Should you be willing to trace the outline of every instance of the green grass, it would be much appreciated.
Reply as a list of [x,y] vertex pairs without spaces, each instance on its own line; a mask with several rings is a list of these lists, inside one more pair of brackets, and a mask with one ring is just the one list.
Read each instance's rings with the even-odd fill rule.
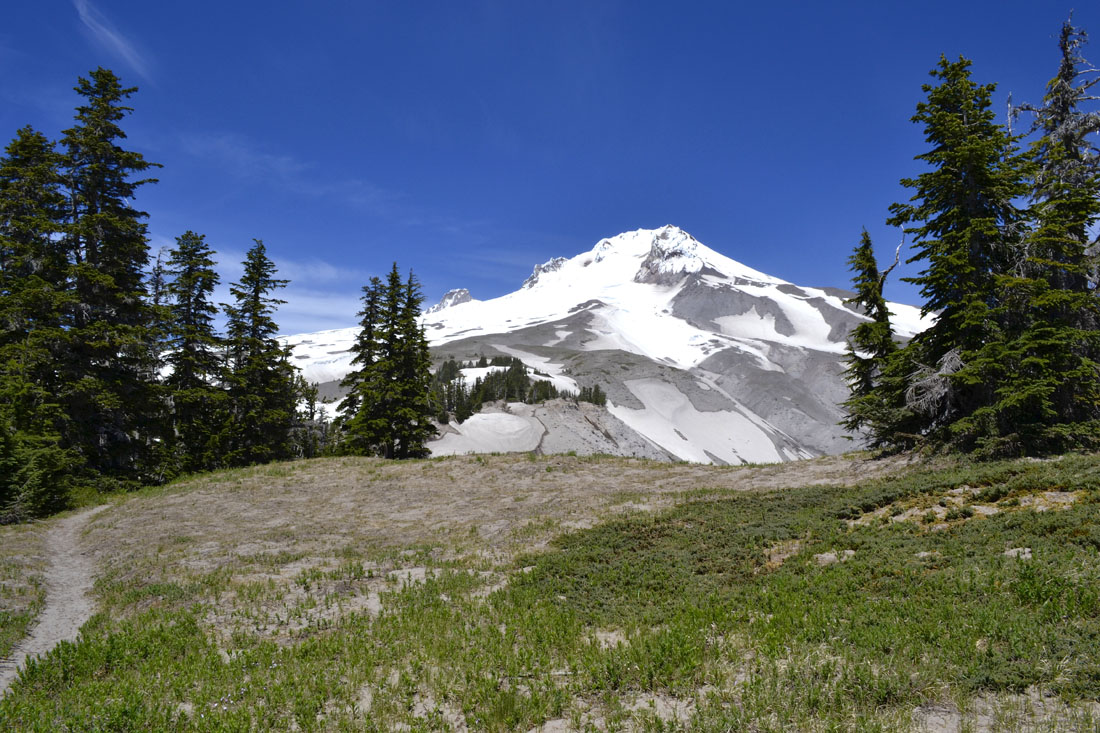
[[0,556],[0,658],[8,657],[16,643],[22,639],[42,608],[46,594],[44,582],[45,559],[44,532],[40,526],[31,524],[0,527],[0,547],[4,548]]
[[[814,487],[764,493],[706,493],[656,515],[636,514],[557,538],[548,552],[515,558],[507,586],[485,596],[485,562],[451,557],[439,547],[337,547],[322,564],[278,575],[304,558],[295,552],[240,556],[235,566],[137,585],[122,571],[106,575],[97,586],[105,610],[88,624],[79,643],[62,645],[28,669],[0,706],[0,728],[23,730],[393,730],[449,730],[462,720],[472,730],[523,731],[557,718],[591,730],[898,730],[911,726],[913,709],[935,702],[974,716],[983,704],[1005,730],[1029,723],[1018,708],[1028,691],[1040,690],[1079,710],[1035,723],[1036,729],[1093,730],[1099,722],[1082,704],[1100,699],[1100,458],[1068,457],[1058,461],[965,465],[838,489]],[[1070,508],[1035,512],[1020,501],[1049,490],[1080,492]],[[890,521],[907,510],[955,509],[950,521]],[[423,583],[398,584],[389,571],[412,566],[431,569]],[[370,591],[378,593],[383,610],[376,616],[350,603]],[[997,502],[1003,512],[989,517],[962,510],[978,502]],[[854,552],[845,562],[821,565],[816,554]],[[1031,560],[1007,557],[1005,549],[1030,547]],[[200,540],[167,536],[165,546],[185,547]],[[660,711],[669,700],[681,705],[679,719]],[[794,551],[780,563],[772,552],[778,546]]]

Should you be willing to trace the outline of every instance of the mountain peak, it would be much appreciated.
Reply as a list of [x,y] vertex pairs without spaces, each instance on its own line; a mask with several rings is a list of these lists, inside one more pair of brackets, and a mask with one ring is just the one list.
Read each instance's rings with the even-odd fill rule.
[[473,301],[473,299],[468,289],[464,288],[452,289],[445,294],[438,303],[430,307],[425,311],[425,315],[435,313],[460,304]]
[[653,231],[650,249],[634,277],[634,282],[669,285],[674,283],[686,275],[698,273],[707,268],[708,264],[705,258],[709,251],[691,235],[675,226],[669,225]]

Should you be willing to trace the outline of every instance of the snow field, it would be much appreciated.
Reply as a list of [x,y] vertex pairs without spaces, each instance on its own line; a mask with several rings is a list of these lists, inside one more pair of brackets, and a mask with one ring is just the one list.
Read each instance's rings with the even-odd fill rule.
[[640,410],[608,404],[611,414],[670,453],[685,461],[704,463],[713,463],[712,456],[733,465],[749,462],[760,463],[784,461],[768,434],[750,418],[733,411],[702,412],[693,406],[688,398],[673,385],[656,379],[629,380],[625,384],[630,391],[645,407]]
[[503,413],[477,413],[461,424],[452,424],[448,427],[455,432],[448,432],[440,439],[431,443],[429,447],[433,456],[458,455],[473,453],[512,452],[524,452],[536,450],[545,431],[542,425],[536,418]]

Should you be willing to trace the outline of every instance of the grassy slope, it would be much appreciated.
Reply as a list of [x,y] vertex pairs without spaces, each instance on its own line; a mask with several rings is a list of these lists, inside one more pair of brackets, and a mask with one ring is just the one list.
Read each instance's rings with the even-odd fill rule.
[[[28,670],[0,706],[0,728],[95,730],[410,729],[530,730],[553,720],[576,729],[895,730],[943,718],[981,729],[1094,730],[1100,690],[1100,457],[1071,457],[1056,461],[944,467],[849,486],[742,492],[753,474],[610,460],[489,458],[457,460],[388,466],[375,462],[333,461],[231,472],[132,498],[113,510],[117,519],[98,528],[97,555],[107,571],[97,586],[104,611],[92,619],[78,645],[63,645]],[[421,486],[435,488],[453,519],[407,516]],[[477,475],[477,489],[450,489],[443,479]],[[611,515],[615,506],[665,505],[660,511]],[[562,535],[586,513],[609,521]],[[533,503],[530,513],[500,529],[497,518]],[[602,480],[616,489],[605,495],[585,494],[583,487]],[[189,526],[178,519],[185,510],[203,514]],[[1030,560],[1005,555],[1012,548],[1029,548]],[[550,499],[568,490],[569,507]],[[550,548],[523,553],[552,536]],[[447,491],[461,495],[446,506]]]
[[45,599],[45,588],[43,582],[43,572],[47,562],[43,540],[44,531],[37,525],[19,525],[15,526],[0,527],[0,617],[0,658],[6,657],[11,651],[14,644],[22,637],[40,610]]

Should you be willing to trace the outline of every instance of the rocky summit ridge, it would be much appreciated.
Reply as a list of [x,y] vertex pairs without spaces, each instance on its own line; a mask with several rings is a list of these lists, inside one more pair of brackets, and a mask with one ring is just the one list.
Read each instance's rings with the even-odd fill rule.
[[[605,452],[724,464],[783,461],[842,452],[858,445],[838,425],[846,389],[842,374],[848,332],[865,317],[845,303],[843,290],[799,286],[753,269],[710,248],[675,226],[641,229],[600,240],[592,249],[570,258],[558,257],[534,268],[531,276],[514,292],[487,301],[474,300],[466,290],[451,291],[421,319],[435,357],[467,360],[502,355],[518,357],[542,378],[568,390],[599,384],[608,396],[607,409],[579,411],[548,405],[537,410],[506,406],[449,428],[432,449],[437,453],[515,450]],[[351,368],[349,352],[356,328],[287,337],[295,362],[313,382],[339,380]],[[928,325],[913,306],[891,304],[896,333],[906,339]],[[568,434],[592,436],[571,447]]]

